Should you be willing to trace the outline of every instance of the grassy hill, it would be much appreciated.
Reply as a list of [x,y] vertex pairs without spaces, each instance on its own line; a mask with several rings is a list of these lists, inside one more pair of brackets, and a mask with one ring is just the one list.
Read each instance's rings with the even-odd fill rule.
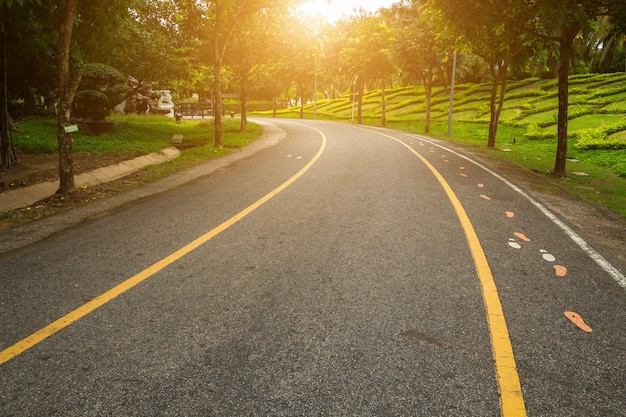
[[[570,177],[566,180],[553,179],[586,200],[597,202],[626,217],[626,73],[571,76],[570,81],[569,113],[568,170]],[[556,149],[558,92],[557,80],[529,79],[509,83],[496,144],[497,149],[491,152],[541,174],[549,174],[553,168]],[[488,134],[490,83],[456,85],[454,99],[452,137],[447,137],[449,91],[441,87],[433,89],[430,136],[447,139],[486,148]],[[419,133],[424,133],[425,109],[425,95],[422,87],[404,87],[386,90],[387,127]],[[317,101],[317,118],[350,122],[352,118],[352,105],[347,94],[344,98]],[[363,120],[366,125],[381,125],[381,94],[380,89],[366,92],[363,98]],[[299,107],[278,110],[278,117],[299,118]],[[307,104],[304,109],[306,118],[313,118],[313,104]],[[270,116],[272,112],[255,112],[256,115]]]

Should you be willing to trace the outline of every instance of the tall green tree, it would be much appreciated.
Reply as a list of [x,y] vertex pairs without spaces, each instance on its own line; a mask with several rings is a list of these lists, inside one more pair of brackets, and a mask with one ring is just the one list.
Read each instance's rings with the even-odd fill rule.
[[524,36],[526,32],[518,22],[518,14],[513,4],[514,0],[432,0],[434,9],[440,11],[443,21],[443,27],[451,29],[457,39],[475,54],[482,58],[489,67],[492,86],[490,101],[490,117],[488,141],[487,145],[491,148],[495,147],[498,127],[506,91],[508,72],[512,59],[522,51],[526,41]]
[[528,28],[533,34],[544,41],[557,43],[559,48],[558,75],[559,84],[558,89],[558,120],[557,147],[553,175],[557,177],[567,177],[566,166],[568,142],[568,107],[569,99],[568,95],[570,68],[570,62],[574,48],[574,42],[577,37],[595,30],[595,19],[601,16],[609,16],[619,28],[626,26],[622,19],[626,16],[626,2],[614,0],[564,0],[557,2],[549,0],[525,0],[519,11],[519,17],[524,17]]
[[[57,136],[59,160],[59,176],[60,184],[58,193],[63,194],[71,192],[74,188],[73,163],[73,140],[71,133],[67,133],[65,128],[70,122],[70,115],[74,96],[82,75],[81,62],[86,57],[101,53],[101,47],[109,37],[103,36],[95,37],[94,27],[102,30],[109,24],[113,25],[117,22],[115,13],[127,9],[127,0],[120,0],[94,4],[81,2],[81,9],[77,0],[66,0],[62,3],[58,34],[57,51],[57,65],[59,88],[59,99],[57,123]],[[77,31],[78,45],[72,49],[72,39],[75,26]],[[102,19],[102,12],[108,12],[107,19]],[[104,22],[102,27],[98,27],[98,22]],[[75,25],[75,20],[80,23]],[[102,42],[97,42],[98,38]]]
[[191,0],[181,0],[180,3],[184,5],[187,11],[187,20],[193,30],[198,36],[198,42],[209,50],[213,72],[214,127],[215,131],[214,147],[222,147],[222,115],[219,107],[222,95],[222,70],[226,50],[230,45],[233,35],[243,27],[240,25],[261,9],[268,9],[278,13],[286,10],[287,6],[295,0],[202,0],[195,1]]
[[173,81],[189,78],[189,69],[191,65],[197,65],[201,62],[197,57],[196,42],[189,42],[184,32],[183,20],[184,10],[179,2],[155,0],[132,0],[128,5],[126,14],[119,19],[115,30],[117,35],[114,43],[111,44],[108,53],[110,62],[106,62],[123,73],[141,80],[166,84]]
[[8,47],[8,36],[6,28],[6,22],[9,10],[12,6],[17,5],[22,7],[26,4],[24,0],[0,0],[0,85],[1,89],[0,96],[0,156],[1,167],[10,168],[17,162],[17,159],[14,148],[9,124],[8,101],[8,85],[7,81],[8,77],[7,53]]
[[425,132],[430,132],[432,90],[437,80],[443,83],[443,64],[449,50],[453,44],[451,40],[447,40],[443,32],[438,33],[430,15],[423,13],[421,5],[416,1],[405,1],[395,4],[390,8],[388,18],[393,26],[394,41],[392,46],[394,61],[404,74],[421,82],[425,91],[425,105],[426,109]]
[[76,0],[66,0],[59,25],[59,37],[57,47],[57,62],[59,86],[59,100],[57,124],[57,134],[59,161],[59,172],[60,186],[58,192],[62,194],[70,192],[74,189],[73,162],[72,157],[73,140],[71,134],[66,132],[65,128],[70,122],[70,114],[74,95],[80,81],[82,73],[80,68],[70,68],[70,48],[76,12]]
[[281,53],[280,48],[283,43],[279,37],[283,32],[282,28],[286,25],[285,15],[266,8],[260,8],[246,17],[246,21],[241,24],[240,30],[234,32],[229,46],[226,50],[225,57],[226,63],[233,71],[239,81],[240,109],[241,132],[246,132],[247,120],[247,103],[249,95],[249,78],[266,63],[271,61]]
[[[380,85],[396,71],[391,59],[391,51],[389,45],[390,32],[389,27],[382,17],[362,11],[358,14],[346,20],[339,21],[336,26],[338,33],[337,38],[333,39],[329,48],[336,56],[341,69],[352,78],[353,89],[356,94],[357,114],[357,122],[361,125],[363,114],[363,93],[368,82]],[[383,87],[383,94],[381,98],[381,108],[385,100]],[[381,123],[384,123],[384,115],[381,119]]]

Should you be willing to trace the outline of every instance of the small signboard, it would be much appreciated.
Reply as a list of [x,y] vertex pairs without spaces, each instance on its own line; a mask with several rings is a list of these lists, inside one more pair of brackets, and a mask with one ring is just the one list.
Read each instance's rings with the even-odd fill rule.
[[65,126],[64,129],[65,133],[70,133],[79,131],[78,130],[78,125],[68,125],[70,126]]

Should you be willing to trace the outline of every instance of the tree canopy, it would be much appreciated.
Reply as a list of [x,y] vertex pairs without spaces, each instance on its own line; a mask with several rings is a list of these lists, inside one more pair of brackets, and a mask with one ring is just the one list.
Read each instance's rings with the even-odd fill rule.
[[[492,82],[491,113],[488,146],[494,146],[507,80],[528,77],[558,77],[561,83],[558,146],[554,174],[564,176],[564,151],[567,145],[567,79],[569,74],[593,71],[623,71],[626,60],[626,3],[621,0],[473,0],[403,0],[374,12],[362,11],[333,23],[302,14],[298,7],[304,0],[112,0],[105,2],[77,2],[68,54],[69,73],[95,63],[110,65],[122,74],[172,90],[178,102],[196,93],[203,100],[219,101],[224,90],[241,98],[242,132],[245,127],[248,100],[273,96],[274,102],[303,104],[319,97],[350,95],[360,103],[367,90],[393,85],[418,85],[426,91],[426,109],[430,107],[430,91],[438,85],[446,89],[452,75],[450,57],[459,50],[458,82]],[[27,114],[55,111],[62,91],[57,74],[59,64],[57,42],[66,1],[0,0],[4,17],[7,61],[5,93],[9,112],[16,117]],[[221,113],[215,111],[216,147],[221,145]],[[429,111],[424,129],[429,130]],[[361,105],[357,120],[361,121]]]

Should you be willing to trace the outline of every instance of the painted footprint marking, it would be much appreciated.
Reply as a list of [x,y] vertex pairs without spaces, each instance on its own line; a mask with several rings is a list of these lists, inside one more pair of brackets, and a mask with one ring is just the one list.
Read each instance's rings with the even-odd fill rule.
[[[561,277],[566,277],[568,269],[564,266],[556,264],[558,265],[553,265],[554,271],[556,276]],[[556,257],[545,250],[541,248],[540,252],[544,260],[551,263],[556,261]],[[508,245],[515,249],[521,249],[522,246],[517,242],[515,238],[509,238]],[[530,242],[531,240],[524,234],[519,232],[515,232],[514,236],[524,242]],[[508,217],[513,217],[514,214],[511,212],[507,212],[507,215],[512,214]]]
[[593,331],[592,328],[587,325],[583,319],[578,313],[570,311],[567,311],[563,314],[578,327],[582,330],[589,333]]

